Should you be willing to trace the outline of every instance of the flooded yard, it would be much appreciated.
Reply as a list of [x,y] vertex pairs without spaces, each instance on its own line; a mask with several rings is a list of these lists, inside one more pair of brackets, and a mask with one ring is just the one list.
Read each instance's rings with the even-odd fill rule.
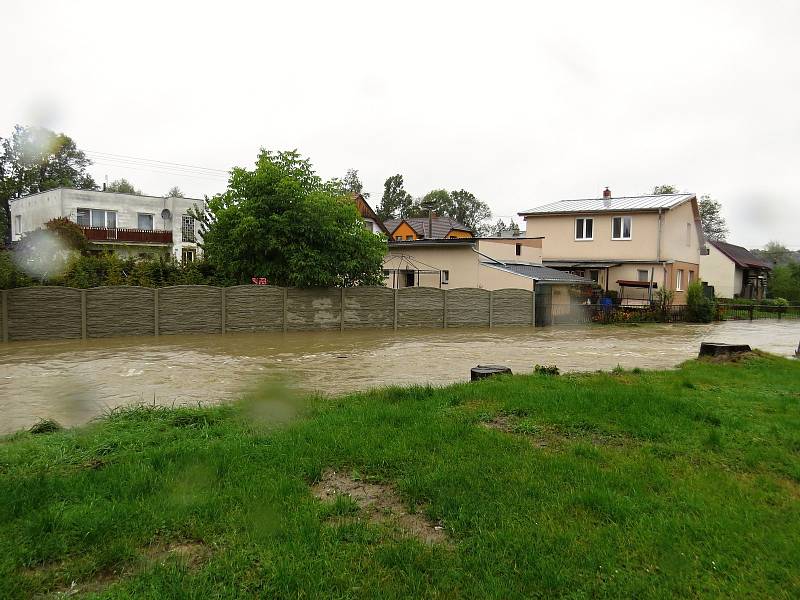
[[183,404],[217,402],[235,398],[266,375],[283,377],[300,390],[336,394],[388,385],[430,384],[438,385],[467,380],[471,366],[494,363],[508,365],[517,373],[531,372],[534,364],[556,365],[563,371],[609,370],[620,364],[623,368],[667,368],[696,356],[701,340],[743,344],[791,357],[800,339],[800,321],[730,321],[706,325],[656,324],[617,326],[426,330],[375,330],[193,336],[52,342],[15,343],[0,345],[0,434],[26,427],[40,418],[53,418],[68,426],[84,422],[108,409],[134,403]]

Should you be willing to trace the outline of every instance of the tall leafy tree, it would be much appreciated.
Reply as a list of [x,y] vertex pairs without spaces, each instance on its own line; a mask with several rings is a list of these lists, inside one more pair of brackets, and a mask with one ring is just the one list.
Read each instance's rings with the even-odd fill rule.
[[507,225],[503,219],[499,219],[492,225],[486,226],[485,231],[485,235],[500,237],[504,235],[508,235],[509,231],[513,235],[520,235],[520,229],[517,223],[511,220]]
[[380,205],[377,206],[376,211],[379,218],[384,221],[388,219],[408,216],[413,204],[413,198],[404,188],[403,176],[399,173],[386,179],[384,186],[384,190]]
[[261,149],[254,170],[236,168],[231,172],[227,191],[209,200],[207,212],[199,216],[205,221],[203,246],[206,259],[225,277],[241,283],[248,283],[252,277],[266,277],[271,284],[304,287],[382,285],[382,262],[386,249],[385,240],[364,228],[363,221],[349,194],[343,194],[339,182],[323,182],[314,171],[310,161],[294,151],[274,152]]
[[345,190],[353,194],[361,194],[366,199],[370,198],[370,193],[363,190],[363,184],[360,179],[358,174],[358,170],[349,168],[343,180]]
[[665,185],[660,185],[654,186],[652,194],[654,195],[675,194],[679,193],[677,187],[667,184]]
[[491,211],[487,204],[476,198],[474,194],[463,189],[449,192],[443,189],[437,189],[429,192],[415,203],[409,211],[409,216],[426,216],[430,210],[441,216],[448,216],[471,229],[479,235],[484,235],[490,231],[491,226],[485,225],[485,221],[491,217]]
[[752,251],[762,258],[771,262],[777,265],[785,265],[797,262],[800,257],[800,253],[792,251],[784,245],[776,241],[771,241],[762,249],[757,249]]
[[729,232],[725,218],[721,214],[721,203],[708,195],[704,195],[699,198],[698,203],[704,238],[711,240],[724,241]]
[[131,182],[124,178],[120,178],[109,183],[106,187],[106,191],[118,193],[122,193],[136,195],[143,195],[143,192],[135,187]]
[[83,189],[96,189],[96,183],[86,169],[92,163],[70,137],[62,133],[56,133],[48,129],[37,127],[26,127],[17,125],[9,138],[0,138],[0,223],[5,241],[11,240],[9,200],[59,187],[67,187]]

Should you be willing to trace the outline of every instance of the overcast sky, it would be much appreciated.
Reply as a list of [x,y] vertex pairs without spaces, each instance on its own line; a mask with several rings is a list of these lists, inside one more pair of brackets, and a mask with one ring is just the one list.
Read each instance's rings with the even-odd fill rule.
[[[85,150],[221,169],[252,164],[260,147],[297,150],[311,158],[322,177],[342,176],[349,167],[358,169],[373,204],[378,204],[386,176],[403,173],[408,191],[417,197],[436,187],[471,190],[500,217],[562,198],[598,197],[607,185],[616,196],[640,194],[661,183],[720,199],[731,230],[729,241],[754,248],[774,239],[800,249],[800,0],[652,2],[398,2],[147,2],[3,0],[0,35],[5,51],[0,99],[0,136],[9,135],[14,124],[41,124],[70,135]],[[166,165],[161,173],[106,160],[91,167],[97,181],[126,177],[147,193],[160,195],[176,184],[192,197],[215,194],[225,188],[225,178],[191,178]]]

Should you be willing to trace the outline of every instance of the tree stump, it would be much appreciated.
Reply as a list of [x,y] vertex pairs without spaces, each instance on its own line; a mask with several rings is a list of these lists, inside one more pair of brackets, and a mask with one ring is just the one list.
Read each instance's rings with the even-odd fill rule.
[[475,381],[500,374],[513,374],[509,367],[498,365],[479,365],[471,369],[471,381]]
[[751,352],[751,346],[744,344],[730,344],[722,343],[702,342],[700,348],[699,357],[707,356],[723,358],[745,353]]

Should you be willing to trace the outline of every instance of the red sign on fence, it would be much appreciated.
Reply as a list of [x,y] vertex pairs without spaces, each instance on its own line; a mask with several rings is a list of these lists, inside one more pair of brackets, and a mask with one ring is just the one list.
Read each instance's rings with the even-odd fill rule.
[[268,280],[267,278],[263,277],[252,277],[251,280],[252,284],[256,285],[260,285],[264,286],[269,285]]

